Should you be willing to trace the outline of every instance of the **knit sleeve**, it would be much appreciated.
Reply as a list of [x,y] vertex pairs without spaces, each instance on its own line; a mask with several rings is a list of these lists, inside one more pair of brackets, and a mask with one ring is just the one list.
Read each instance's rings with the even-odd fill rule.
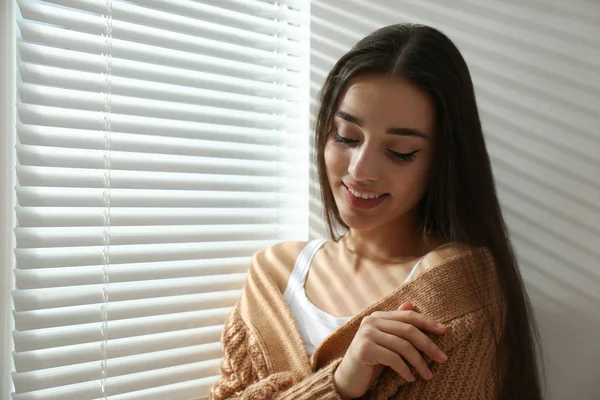
[[314,373],[307,376],[288,371],[269,374],[266,361],[254,343],[246,325],[242,320],[237,309],[234,309],[226,325],[222,338],[222,343],[224,350],[224,358],[220,368],[221,377],[212,388],[209,396],[209,400],[230,400],[235,399],[250,400],[341,400],[333,382],[333,374],[342,359],[335,361]]
[[490,323],[484,310],[480,310],[468,314],[447,323],[448,327],[446,334],[438,337],[431,336],[438,345],[448,356],[448,360],[441,364],[427,358],[429,365],[434,377],[429,381],[424,380],[416,374],[417,380],[411,384],[401,378],[390,368],[386,368],[379,381],[364,398],[377,399],[414,400],[418,399],[441,400],[488,400],[496,399],[498,379],[496,354],[497,344],[499,340],[500,328],[494,322]]

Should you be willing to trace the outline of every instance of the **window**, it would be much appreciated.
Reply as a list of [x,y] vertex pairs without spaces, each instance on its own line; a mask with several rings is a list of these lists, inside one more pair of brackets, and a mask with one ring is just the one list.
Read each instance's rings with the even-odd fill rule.
[[177,399],[204,398],[217,377],[221,354],[219,342],[222,326],[241,289],[253,253],[282,240],[308,238],[308,1],[190,0],[20,0],[14,3],[16,63],[16,111],[15,164],[14,211],[14,267],[13,304],[13,399]]

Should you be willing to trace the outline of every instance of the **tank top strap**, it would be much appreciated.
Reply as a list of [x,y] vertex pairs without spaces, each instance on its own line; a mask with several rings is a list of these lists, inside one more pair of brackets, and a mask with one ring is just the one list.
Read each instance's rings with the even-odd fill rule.
[[405,283],[411,280],[418,267],[424,258],[430,253],[451,245],[455,243],[451,242],[450,242],[437,247],[432,250],[420,258],[416,263],[410,272],[406,279],[404,283]]
[[316,239],[307,243],[307,244],[300,252],[296,261],[288,283],[288,287],[286,288],[286,292],[290,291],[294,293],[297,288],[303,288],[312,261],[316,253],[327,241],[326,239]]

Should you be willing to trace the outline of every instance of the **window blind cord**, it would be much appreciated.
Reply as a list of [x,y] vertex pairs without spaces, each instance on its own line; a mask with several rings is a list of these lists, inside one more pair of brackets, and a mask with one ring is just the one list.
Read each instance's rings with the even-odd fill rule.
[[104,186],[103,197],[104,203],[103,220],[104,224],[103,231],[103,240],[104,244],[103,251],[102,277],[103,279],[102,290],[101,331],[102,336],[101,349],[102,354],[101,365],[101,380],[100,385],[103,398],[107,400],[107,390],[106,385],[108,374],[108,312],[109,290],[110,281],[109,277],[110,261],[110,256],[111,200],[111,133],[112,89],[111,85],[112,77],[112,0],[106,0],[106,14],[103,16],[105,24],[105,31],[103,37],[106,50],[103,56],[105,63],[104,77],[106,90],[104,94],[104,149],[103,153],[104,167]]

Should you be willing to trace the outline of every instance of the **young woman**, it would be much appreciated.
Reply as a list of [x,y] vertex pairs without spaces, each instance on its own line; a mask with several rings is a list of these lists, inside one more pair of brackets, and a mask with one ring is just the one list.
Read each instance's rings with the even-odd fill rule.
[[[537,363],[537,332],[500,209],[468,68],[457,48],[441,32],[426,26],[401,24],[381,28],[360,41],[336,63],[326,80],[321,93],[315,130],[320,187],[332,241],[318,240],[307,243],[285,242],[255,255],[241,299],[228,319],[222,339],[225,356],[221,369],[222,377],[212,388],[210,399],[332,399],[353,398],[376,399],[525,399],[542,399]],[[335,227],[342,227],[345,234],[337,236]]]

